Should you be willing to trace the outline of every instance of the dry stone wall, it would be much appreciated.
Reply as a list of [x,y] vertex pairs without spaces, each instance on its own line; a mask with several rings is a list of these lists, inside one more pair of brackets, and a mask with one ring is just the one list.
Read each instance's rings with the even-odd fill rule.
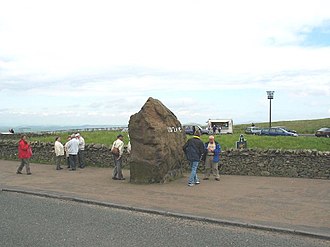
[[[87,144],[85,147],[85,157],[86,165],[90,166],[103,167],[114,167],[114,162],[112,154],[110,152],[110,148],[104,145],[98,144]],[[54,164],[54,156],[55,156],[53,143],[31,142],[31,144],[33,155],[30,162],[50,164]],[[17,148],[18,142],[13,140],[0,140],[0,159],[6,159],[13,160],[18,159],[18,152]],[[124,169],[127,165],[127,161],[128,155],[123,155],[123,161]]]
[[[313,150],[266,150],[250,149],[240,150],[232,149],[221,152],[220,174],[233,175],[268,176],[293,177],[308,178],[330,179],[330,151],[324,152]],[[86,163],[88,166],[107,167],[113,167],[114,163],[108,147],[98,144],[87,144],[85,153]],[[52,143],[48,143],[32,142],[33,156],[30,162],[40,163],[53,164],[54,152]],[[7,140],[0,140],[0,159],[4,159],[17,160],[17,141]],[[128,162],[129,157],[125,152],[123,158],[123,167],[129,169]],[[168,176],[167,181],[171,180],[171,176]],[[182,168],[187,170],[187,164]],[[178,174],[173,174],[174,178]]]
[[330,179],[330,151],[324,152],[313,150],[277,150],[242,149],[244,150],[230,149],[232,150],[227,150],[221,154],[220,171],[221,174],[236,175],[265,176],[289,177],[312,178]]

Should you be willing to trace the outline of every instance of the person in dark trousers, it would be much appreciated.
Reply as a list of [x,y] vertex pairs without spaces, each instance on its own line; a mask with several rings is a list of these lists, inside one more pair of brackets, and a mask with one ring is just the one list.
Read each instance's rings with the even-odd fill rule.
[[84,138],[79,134],[81,133],[76,133],[75,136],[77,138],[79,145],[78,158],[79,168],[83,169],[84,167],[85,169],[85,162],[84,158],[85,154],[84,156],[85,150],[85,142]]
[[77,166],[78,161],[77,157],[79,149],[79,143],[76,137],[75,138],[75,134],[73,134],[71,135],[71,139],[67,144],[67,148],[69,156],[70,164],[70,171],[75,171]]
[[[115,166],[113,172],[112,179],[117,180],[125,180],[124,176],[123,178],[122,167],[122,157],[124,149],[123,135],[119,134],[117,137],[117,138],[113,143],[111,150],[111,151],[113,155]],[[116,152],[113,150],[117,150]]]
[[27,136],[25,135],[23,135],[20,140],[18,146],[18,157],[21,161],[21,163],[17,170],[16,174],[22,174],[22,170],[25,165],[27,175],[31,175],[32,174],[30,170],[30,168],[29,161],[32,155],[32,150],[30,144],[31,143],[27,140]]
[[197,175],[197,170],[200,160],[201,160],[205,150],[204,145],[200,138],[201,134],[199,130],[197,130],[194,134],[193,138],[189,139],[184,146],[183,149],[187,159],[190,163],[191,167],[191,174],[188,181],[188,186],[192,186],[200,184],[200,182]]
[[213,131],[214,136],[215,135],[217,130],[217,126],[215,125],[214,124],[212,129]]

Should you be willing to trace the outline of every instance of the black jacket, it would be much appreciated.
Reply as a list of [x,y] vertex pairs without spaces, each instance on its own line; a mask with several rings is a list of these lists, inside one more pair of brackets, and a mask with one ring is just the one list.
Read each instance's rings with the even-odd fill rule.
[[183,149],[185,153],[187,160],[192,161],[190,162],[196,161],[200,161],[205,149],[204,147],[204,143],[201,141],[199,137],[195,136],[194,137],[188,140],[184,146]]

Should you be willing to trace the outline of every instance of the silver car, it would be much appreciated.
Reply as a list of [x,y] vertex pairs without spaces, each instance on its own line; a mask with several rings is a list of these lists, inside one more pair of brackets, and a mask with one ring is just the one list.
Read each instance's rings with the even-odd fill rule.
[[247,134],[260,135],[261,133],[261,128],[257,127],[248,127],[245,129],[245,133]]

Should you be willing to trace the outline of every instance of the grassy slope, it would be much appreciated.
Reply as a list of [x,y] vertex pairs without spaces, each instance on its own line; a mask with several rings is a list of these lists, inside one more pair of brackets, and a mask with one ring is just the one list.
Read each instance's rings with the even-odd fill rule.
[[[324,118],[326,119],[305,120],[285,121],[272,122],[272,126],[284,126],[290,129],[296,130],[298,133],[305,134],[314,134],[316,130],[317,130],[323,127],[329,127],[330,129],[330,118]],[[234,128],[234,133],[241,132],[243,133],[245,128],[251,126],[251,124],[242,124],[240,125],[235,125]],[[255,123],[256,126],[261,127],[268,127],[269,123],[265,122],[267,123]]]

